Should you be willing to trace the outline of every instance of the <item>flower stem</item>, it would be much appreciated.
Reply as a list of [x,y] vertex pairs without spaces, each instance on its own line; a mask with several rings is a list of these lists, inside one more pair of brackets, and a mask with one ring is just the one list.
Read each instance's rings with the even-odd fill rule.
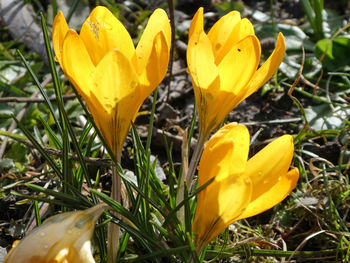
[[[190,164],[188,167],[187,139],[188,134],[186,129],[183,140],[182,147],[182,151],[183,173],[179,185],[179,189],[177,193],[176,201],[176,205],[179,205],[184,199],[184,193],[186,185],[190,190],[193,183],[193,179],[196,169],[199,160],[201,155],[206,138],[202,136],[199,136],[198,142],[194,150],[191,160]],[[183,207],[179,209],[177,215],[183,227],[184,225],[184,217],[185,219],[184,211]]]
[[[108,233],[107,237],[108,239],[107,262],[110,263],[114,263],[116,262],[119,243],[119,241],[120,227],[114,223],[110,222],[108,226]],[[116,201],[116,202],[121,203],[121,178],[118,174],[118,170],[116,164],[114,164],[112,168],[112,183],[111,198]],[[120,163],[121,159],[121,153],[117,153],[116,158],[119,163]]]
[[[184,199],[185,183],[185,177],[187,176],[188,170],[188,145],[187,141],[188,137],[188,129],[186,129],[183,135],[182,150],[182,174],[179,186],[179,189],[177,193],[176,200],[176,206],[180,204]],[[182,226],[184,227],[184,221],[185,217],[184,213],[185,213],[184,207],[182,207],[178,210],[177,215],[179,220]]]
[[196,170],[197,166],[201,156],[204,146],[204,144],[207,138],[206,137],[201,135],[201,132],[199,136],[198,142],[194,150],[189,166],[188,171],[185,177],[186,183],[186,185],[190,188],[188,189],[192,189],[193,184],[193,180]]

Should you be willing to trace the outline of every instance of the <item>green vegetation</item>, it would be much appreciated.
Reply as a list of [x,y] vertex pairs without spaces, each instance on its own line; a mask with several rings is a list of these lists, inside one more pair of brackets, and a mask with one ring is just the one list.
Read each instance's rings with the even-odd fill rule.
[[[19,239],[49,215],[93,206],[101,200],[109,205],[121,218],[106,210],[97,223],[93,240],[97,262],[107,262],[106,225],[111,220],[122,228],[117,262],[221,262],[276,262],[294,260],[298,262],[350,262],[350,256],[350,49],[350,7],[347,1],[339,1],[338,6],[328,6],[321,0],[300,1],[297,17],[288,7],[288,1],[271,1],[268,7],[259,11],[257,5],[235,1],[220,1],[210,6],[212,13],[209,17],[205,29],[221,16],[232,10],[238,10],[253,22],[256,34],[262,43],[263,61],[271,53],[269,46],[272,37],[274,44],[278,32],[282,32],[286,40],[286,57],[272,80],[228,116],[227,121],[237,121],[246,125],[251,133],[251,152],[255,153],[271,139],[286,133],[293,135],[295,146],[293,166],[299,168],[300,176],[296,189],[280,204],[262,214],[236,222],[206,247],[198,260],[193,242],[192,221],[196,206],[195,197],[206,185],[191,192],[186,189],[182,191],[184,201],[177,203],[178,187],[182,172],[181,148],[191,151],[198,135],[198,129],[191,83],[186,74],[186,57],[183,47],[187,42],[189,24],[196,9],[188,10],[178,1],[174,8],[191,15],[175,15],[175,39],[172,71],[142,106],[124,145],[120,165],[114,159],[83,101],[55,62],[50,39],[52,19],[64,2],[67,21],[78,29],[93,7],[98,4],[107,6],[123,23],[137,43],[151,13],[156,6],[169,10],[167,2],[152,7],[145,1],[93,1],[64,1],[52,0],[50,5],[46,5],[47,1],[27,0],[28,10],[35,18],[26,27],[28,31],[36,24],[45,33],[31,40],[45,52],[39,53],[32,48],[13,31],[15,22],[1,17],[0,32],[0,220],[1,237],[8,249],[14,240]],[[111,198],[111,174],[115,172],[115,162],[118,173],[122,176],[124,203],[120,204]]]

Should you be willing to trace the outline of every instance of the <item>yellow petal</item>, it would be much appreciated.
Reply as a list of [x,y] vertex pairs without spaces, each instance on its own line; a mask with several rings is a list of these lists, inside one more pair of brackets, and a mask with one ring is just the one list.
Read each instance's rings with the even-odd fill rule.
[[[220,81],[216,80],[205,90],[196,91],[196,86],[194,83],[194,88],[196,96],[200,126],[200,128],[209,133],[219,125],[233,108],[237,106],[242,96],[244,96],[246,87],[257,68],[260,57],[260,43],[254,35],[250,35],[245,38],[233,46],[231,50],[222,61],[218,67],[220,77]],[[204,71],[199,65],[198,70],[202,74],[198,76],[199,80],[207,78],[213,74],[210,69]],[[205,65],[205,62],[198,62],[198,64]],[[193,73],[191,76],[193,81],[195,75]],[[203,72],[206,74],[203,76]]]
[[52,29],[52,36],[53,46],[55,54],[55,59],[62,65],[61,59],[61,55],[63,48],[63,44],[65,36],[69,28],[62,12],[63,11],[59,11],[55,18],[53,22]]
[[95,66],[99,63],[104,56],[110,51],[116,48],[122,52],[130,61],[134,55],[135,49],[131,38],[129,34],[123,25],[107,8],[102,6],[97,6],[91,13],[83,25],[80,32],[81,39],[83,40],[87,50],[91,57],[91,59]]
[[203,7],[200,7],[195,14],[191,22],[189,30],[189,39],[191,39],[192,35],[195,33],[204,31],[203,26]]
[[221,63],[222,59],[229,53],[232,48],[232,46],[236,44],[243,39],[249,35],[254,35],[254,30],[253,26],[249,20],[245,18],[243,19],[238,21],[231,29],[229,33],[226,37],[226,41],[221,43],[220,44],[220,48],[216,53],[215,58],[215,62],[217,65]]
[[[136,49],[137,67],[137,72],[140,74],[145,70],[146,66],[153,62],[152,59],[156,59],[151,57],[153,46],[160,40],[156,41],[155,40],[156,37],[161,31],[164,38],[165,43],[157,47],[159,53],[165,53],[169,54],[170,50],[171,40],[171,30],[170,25],[167,14],[164,10],[160,9],[156,9],[151,16],[144,31],[138,44]],[[161,66],[167,69],[168,61],[160,61],[163,63]],[[158,61],[155,63],[159,63]]]
[[[250,201],[252,185],[250,179],[244,178],[243,174],[245,170],[249,148],[249,133],[246,127],[235,123],[226,125],[216,132],[206,144],[199,165],[199,187],[206,183],[211,179],[215,177],[214,181],[198,194],[197,207],[193,228],[196,238],[197,245],[201,246],[206,244],[218,235],[242,213]],[[210,208],[210,212],[208,214],[208,208]]]
[[[216,67],[209,39],[203,31],[198,33],[194,32],[189,42],[187,54],[187,58],[189,70],[193,84],[196,97],[200,127],[203,137],[207,135],[221,123],[227,115],[238,103],[244,95],[246,87],[257,68],[260,58],[260,45],[258,39],[253,35],[248,36],[232,47],[231,50],[217,67]],[[218,71],[219,77],[217,75]]]
[[91,263],[95,262],[91,252],[91,244],[90,240],[92,236],[95,222],[106,208],[106,204],[100,204],[89,209],[81,211],[63,213],[49,218],[39,227],[35,229],[31,232],[23,239],[19,243],[16,247],[12,249],[6,257],[3,263],[41,263],[52,262],[63,263],[67,262],[74,263],[78,263],[82,262]]
[[64,40],[62,55],[62,67],[65,74],[75,87],[79,93],[89,105],[91,104],[90,99],[90,93],[92,82],[92,78],[95,68],[86,49],[84,44],[77,33],[73,30],[69,29]]
[[293,141],[293,137],[289,135],[284,135],[270,143],[250,159],[248,162],[246,170],[246,175],[252,180],[254,192],[252,198],[252,200],[256,199],[257,197],[266,192],[274,185],[278,182],[280,175],[286,174],[292,161],[294,149]]
[[161,30],[154,38],[151,52],[148,57],[146,66],[140,76],[140,82],[143,87],[142,91],[143,95],[142,97],[142,101],[148,97],[151,92],[158,86],[165,76],[167,71],[169,59],[169,50],[167,42],[163,32]]
[[[232,11],[220,18],[213,26],[208,33],[208,37],[211,41],[215,57],[217,57],[220,52],[222,49],[227,43],[235,27],[240,21],[241,20],[240,13],[237,11]],[[230,45],[236,44],[231,41],[230,40]]]
[[261,53],[259,40],[253,35],[249,35],[232,47],[230,51],[218,66],[221,84],[221,90],[232,92],[236,96],[240,94],[242,89],[244,89],[257,69],[260,59],[260,53]]
[[122,145],[129,130],[130,129],[131,121],[133,121],[140,106],[140,89],[137,75],[130,61],[118,50],[113,50],[106,55],[97,67],[94,74],[93,87],[91,95],[92,104],[99,105],[99,109],[94,117],[95,121],[101,129],[103,134],[114,153],[121,151]]
[[187,52],[187,56],[188,70],[190,75],[196,92],[196,88],[207,89],[218,77],[218,71],[216,66],[214,62],[214,56],[211,43],[208,37],[205,33],[203,29],[203,24],[199,24],[203,20],[202,15],[202,9],[199,9],[196,14],[191,23],[190,31],[193,30],[189,37],[189,40]]
[[191,23],[188,47],[187,50],[187,59],[188,69],[193,85],[198,112],[198,116],[200,124],[201,134],[206,137],[209,136],[210,132],[216,127],[216,122],[212,117],[212,111],[207,107],[211,106],[214,99],[213,93],[216,94],[216,90],[220,89],[220,81],[217,67],[215,64],[215,60],[210,40],[203,30],[203,10],[200,8],[194,17]]
[[248,204],[251,196],[252,188],[250,181],[239,176],[240,175],[232,175],[219,182],[215,180],[206,188],[198,194],[197,207],[193,224],[193,230],[195,237],[195,242],[200,250],[213,239],[222,232],[241,215]]
[[[281,174],[278,181],[266,192],[265,192],[259,196],[248,205],[245,211],[241,214],[237,220],[250,217],[256,215],[265,211],[271,208],[284,200],[288,195],[296,186],[299,176],[299,172],[297,168],[295,168],[284,174]],[[254,188],[253,191],[254,193]]]
[[256,91],[270,79],[277,70],[279,66],[283,60],[285,53],[285,42],[284,37],[282,33],[280,33],[279,32],[277,41],[276,46],[273,52],[263,65],[257,70],[249,84],[247,90],[245,97],[249,96]]
[[212,124],[212,112],[208,107],[213,106],[212,102],[215,98],[216,91],[220,88],[220,80],[217,67],[214,62],[214,56],[213,56],[211,44],[206,34],[203,31],[193,34],[189,42],[187,53],[187,57],[188,69],[193,85],[198,112],[200,128],[204,128],[203,126],[213,127],[211,129],[215,129],[216,122]]
[[232,174],[239,174],[245,172],[249,149],[249,138],[250,136],[248,130],[245,126],[234,123],[226,124],[216,132],[205,145],[205,146],[199,165],[200,176],[199,177],[199,186],[203,185],[212,178],[215,177],[219,180],[221,180]]

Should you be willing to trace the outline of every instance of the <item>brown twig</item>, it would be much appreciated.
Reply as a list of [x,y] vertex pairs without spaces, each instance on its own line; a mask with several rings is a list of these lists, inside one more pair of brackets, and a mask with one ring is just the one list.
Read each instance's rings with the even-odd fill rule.
[[[102,158],[96,158],[83,156],[84,161],[98,166],[109,166],[111,165],[111,161],[110,159]],[[55,149],[48,147],[43,147],[43,148],[48,154],[60,157],[63,157],[63,151]],[[8,136],[10,137],[6,137],[6,139],[11,138],[27,146],[28,148],[35,149],[35,147],[30,141],[16,137]],[[75,161],[79,161],[78,155],[69,153],[69,157],[73,160]]]
[[[23,103],[38,103],[45,102],[45,99],[43,98],[39,98],[31,96],[32,97],[8,97],[0,98],[0,103],[14,102]],[[68,95],[64,95],[63,98],[64,101],[73,99],[77,98],[75,94],[70,94]],[[54,101],[58,100],[54,97],[55,98],[49,98],[50,101]],[[34,93],[37,95],[38,95],[38,93]]]
[[171,31],[171,47],[170,51],[169,68],[169,78],[166,80],[168,81],[167,86],[167,94],[166,101],[168,101],[170,92],[170,87],[172,79],[172,75],[173,63],[174,56],[175,30],[175,26],[174,9],[174,5],[173,0],[168,0],[168,4],[170,17]]

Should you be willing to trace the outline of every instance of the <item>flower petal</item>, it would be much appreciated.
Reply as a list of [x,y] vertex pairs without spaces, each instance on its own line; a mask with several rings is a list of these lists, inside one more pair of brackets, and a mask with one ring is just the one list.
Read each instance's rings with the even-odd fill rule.
[[90,92],[92,84],[92,78],[95,68],[92,62],[83,42],[75,31],[71,29],[69,29],[64,40],[63,46],[62,57],[62,63],[61,65],[65,74],[83,98],[88,104],[91,104],[90,99]]
[[[245,38],[232,47],[231,51],[227,54],[218,67],[220,78],[220,88],[211,88],[206,91],[206,93],[210,93],[211,96],[206,95],[206,121],[205,125],[211,124],[213,128],[218,126],[232,109],[237,106],[239,102],[245,94],[246,87],[257,68],[260,58],[260,45],[258,40],[253,34]],[[207,74],[211,74],[208,71]]]
[[200,7],[195,14],[191,22],[189,30],[189,39],[191,39],[192,35],[196,32],[200,32],[204,31],[203,26],[203,7]]
[[143,87],[142,91],[143,95],[142,98],[142,102],[154,89],[154,88],[158,86],[165,76],[168,68],[169,56],[169,51],[167,42],[163,32],[161,30],[154,38],[151,52],[147,60],[147,63],[144,69],[139,78],[140,82]]
[[250,159],[248,162],[246,170],[246,175],[252,180],[253,184],[254,191],[252,199],[253,200],[265,192],[267,192],[273,185],[277,183],[281,175],[286,174],[292,161],[294,149],[293,141],[293,137],[289,135],[283,135],[270,143]]
[[197,105],[200,130],[201,136],[207,137],[210,133],[217,125],[213,111],[207,107],[214,105],[211,103],[215,98],[216,91],[220,90],[220,81],[217,67],[215,64],[215,60],[210,40],[203,30],[203,10],[201,7],[195,15],[191,23],[191,26],[189,32],[189,41],[187,51],[187,57],[188,71],[191,77],[195,94],[196,104]]
[[280,176],[278,181],[268,191],[263,193],[249,204],[246,209],[239,217],[237,220],[250,217],[256,215],[265,211],[271,208],[284,200],[288,195],[296,186],[299,176],[299,172],[297,168],[295,168]]
[[249,140],[250,136],[248,130],[245,126],[234,123],[230,123],[219,129],[210,139],[206,144],[199,164],[200,175],[199,178],[199,187],[214,177],[219,181],[224,179],[231,174],[239,174],[245,172],[249,149]]
[[248,86],[247,91],[245,97],[249,96],[256,91],[270,79],[277,70],[283,59],[285,54],[285,42],[284,37],[282,33],[280,33],[279,32],[277,41],[276,46],[273,52],[263,65],[258,69],[252,78]]
[[19,262],[23,263],[36,262],[62,262],[78,263],[82,262],[91,263],[95,262],[91,252],[91,244],[90,240],[92,236],[95,222],[107,206],[104,204],[100,204],[89,209],[81,211],[69,212],[53,216],[46,220],[42,225],[31,232],[23,239],[19,243],[16,247],[12,249],[6,257],[3,263],[14,263]]
[[247,164],[246,171],[246,176],[251,179],[253,186],[253,192],[251,202],[245,211],[239,218],[240,219],[256,215],[272,207],[282,201],[294,188],[298,179],[299,172],[296,168],[288,172],[289,167],[292,161],[294,148],[292,135],[284,135],[270,143],[250,159]]
[[203,249],[209,242],[222,232],[241,215],[244,210],[249,203],[252,191],[252,185],[248,178],[243,178],[238,175],[232,175],[219,182],[215,180],[198,194],[197,207],[193,224],[193,230],[195,237],[195,242],[199,248],[199,250]]
[[94,117],[103,134],[114,153],[121,151],[122,145],[129,130],[130,129],[131,121],[133,121],[140,106],[140,94],[138,77],[130,61],[118,50],[113,50],[105,56],[97,67],[94,75],[93,84],[93,88],[91,92],[91,100],[93,105],[99,105]]
[[242,89],[248,84],[251,78],[255,72],[259,64],[261,50],[259,41],[255,35],[249,35],[240,41],[232,47],[230,51],[221,62],[218,66],[221,84],[221,90],[232,92],[236,95],[240,94]]
[[[197,207],[193,228],[196,238],[197,245],[201,246],[205,245],[219,234],[241,214],[249,203],[251,195],[252,185],[250,179],[241,176],[245,170],[248,156],[249,146],[249,132],[245,126],[233,123],[224,126],[215,133],[206,144],[199,164],[199,186],[203,185],[213,178],[216,179],[198,194]],[[210,207],[210,213],[207,212]]]
[[196,92],[196,88],[206,89],[211,86],[213,82],[218,82],[218,71],[216,66],[214,62],[214,56],[211,43],[208,37],[205,33],[203,29],[203,10],[201,7],[197,12],[191,23],[187,55],[188,70],[191,76],[192,81]]
[[252,24],[248,19],[244,18],[238,22],[232,29],[230,33],[231,34],[227,36],[226,42],[222,43],[222,46],[220,50],[216,55],[215,62],[217,65],[220,64],[223,59],[231,49],[233,45],[234,45],[249,35],[254,35],[254,29]]
[[67,23],[62,12],[63,11],[59,11],[55,18],[53,22],[52,29],[52,36],[53,46],[55,54],[55,58],[62,66],[61,55],[61,54],[63,50],[63,45],[64,39],[69,28]]
[[237,11],[232,11],[220,18],[213,26],[208,33],[208,37],[211,41],[215,57],[217,57],[220,52],[224,46],[228,44],[232,47],[232,41],[229,42],[231,43],[227,43],[235,27],[240,21],[241,20],[240,13]]
[[[165,41],[165,45],[163,44],[157,47],[157,53],[167,53],[169,57],[171,42],[171,30],[169,20],[167,15],[165,11],[161,9],[156,9],[150,17],[146,27],[136,48],[137,70],[138,74],[142,74],[145,69],[155,58],[151,56],[154,44],[160,41],[155,41],[156,37],[161,31]],[[160,61],[165,64],[161,66],[167,68],[168,61]]]
[[135,51],[133,43],[131,38],[129,34],[123,25],[107,8],[102,6],[97,6],[91,13],[84,23],[81,29],[80,34],[81,38],[84,42],[85,46],[88,51],[95,66],[99,63],[104,56],[110,51],[116,48],[122,52],[130,61],[134,55]]

